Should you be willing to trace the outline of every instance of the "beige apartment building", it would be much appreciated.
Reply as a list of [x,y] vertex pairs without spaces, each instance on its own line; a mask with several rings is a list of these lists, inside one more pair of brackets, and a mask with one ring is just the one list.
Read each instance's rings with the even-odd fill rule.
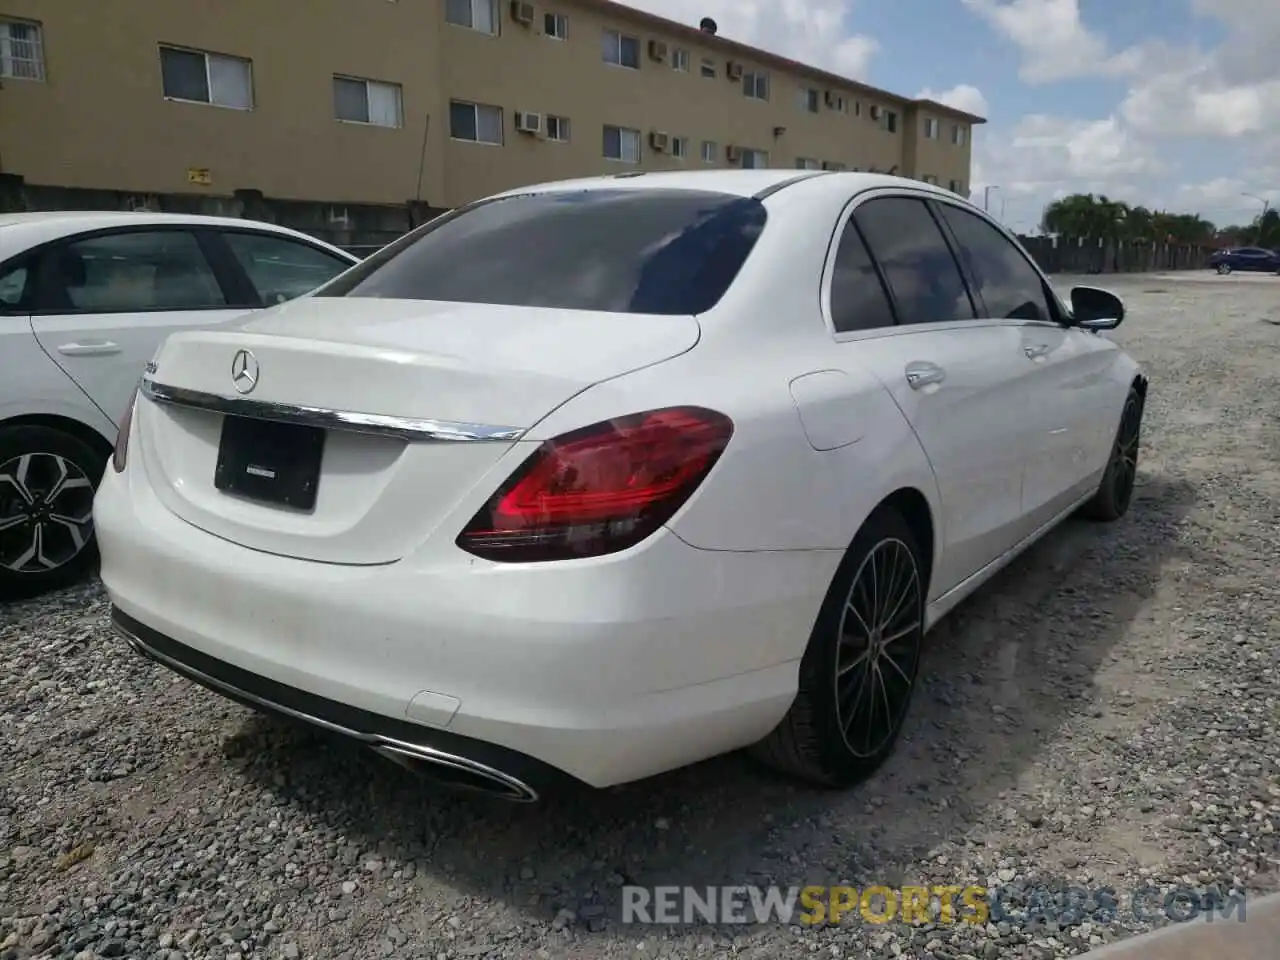
[[33,186],[88,188],[146,194],[195,193],[223,197],[248,188],[271,198],[341,203],[422,203],[444,208],[529,182],[634,170],[763,166],[888,171],[969,192],[972,127],[984,120],[940,104],[889,93],[718,36],[713,23],[680,24],[600,0],[0,0],[0,175]]

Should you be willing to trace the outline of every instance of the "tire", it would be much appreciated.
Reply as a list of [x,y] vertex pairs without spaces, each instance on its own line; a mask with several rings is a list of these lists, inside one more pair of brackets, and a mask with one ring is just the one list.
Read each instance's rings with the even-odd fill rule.
[[1131,387],[1127,396],[1103,478],[1093,498],[1082,508],[1081,513],[1087,518],[1101,522],[1114,522],[1126,514],[1130,506],[1135,485],[1141,437],[1141,428],[1145,403],[1144,395],[1135,387]]
[[[921,552],[907,523],[897,511],[883,506],[870,516],[853,541],[826,595],[801,663],[797,695],[787,715],[771,734],[751,749],[754,755],[768,766],[811,783],[837,789],[851,786],[871,775],[892,753],[914,691],[923,639],[923,619],[927,589]],[[867,593],[872,567],[884,582],[880,630],[876,630],[872,599]],[[870,634],[879,633],[884,651],[872,666]],[[879,724],[866,705],[873,699],[883,716]],[[853,691],[859,680],[865,685],[861,693]],[[897,615],[884,608],[899,604]],[[884,685],[874,686],[878,675]]]
[[1219,264],[1216,269],[1219,275],[1227,275],[1231,273],[1232,269],[1230,265],[1225,263],[1223,264]]
[[92,525],[92,500],[107,464],[105,457],[77,438],[57,429],[40,426],[0,427],[0,597],[28,597],[82,580],[97,563],[98,553]]

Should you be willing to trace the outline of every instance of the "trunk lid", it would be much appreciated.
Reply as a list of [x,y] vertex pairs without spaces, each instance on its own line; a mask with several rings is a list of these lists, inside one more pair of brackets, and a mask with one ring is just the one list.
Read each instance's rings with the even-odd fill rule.
[[[231,400],[364,415],[523,431],[590,385],[682,354],[698,343],[699,325],[692,316],[651,316],[425,301],[303,298],[267,311],[233,327],[180,333],[170,337],[157,355],[151,379],[160,385]],[[140,399],[136,417],[140,452],[155,491],[168,509],[200,529],[250,548],[281,555],[333,563],[370,564],[393,562],[422,542],[516,441],[420,441],[337,428],[326,430],[312,508],[306,509],[226,492],[215,485],[225,412]],[[233,384],[233,361],[241,350],[251,351],[257,381],[244,395]],[[260,454],[268,459],[286,448],[277,445]]]

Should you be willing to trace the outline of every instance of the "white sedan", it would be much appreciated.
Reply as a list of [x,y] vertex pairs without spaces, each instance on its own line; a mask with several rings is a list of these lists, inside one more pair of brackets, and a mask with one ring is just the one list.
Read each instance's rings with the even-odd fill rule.
[[254,309],[283,302],[322,284],[358,260],[347,252],[291,230],[241,219],[128,212],[43,212],[0,215],[0,594],[37,592],[79,577],[93,564],[96,553],[90,514],[93,492],[109,459],[118,425],[147,363],[170,331],[215,325]]
[[522,188],[461,208],[417,230],[315,292],[230,329],[172,335],[144,380],[95,504],[114,626],[140,652],[228,697],[338,732],[452,783],[527,802],[561,782],[618,785],[749,745],[776,765],[817,784],[844,786],[865,777],[892,751],[915,683],[923,634],[966,595],[1074,510],[1115,521],[1131,503],[1147,380],[1135,362],[1099,332],[1120,324],[1124,305],[1109,292],[1077,286],[1066,305],[1009,233],[957,196],[915,181],[869,174],[757,170],[627,175]]

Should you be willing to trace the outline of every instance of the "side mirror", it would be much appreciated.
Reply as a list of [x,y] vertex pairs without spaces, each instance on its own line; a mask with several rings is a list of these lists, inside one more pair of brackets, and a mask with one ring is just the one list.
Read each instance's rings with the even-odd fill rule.
[[1071,291],[1072,325],[1083,329],[1095,331],[1116,329],[1124,319],[1125,309],[1123,301],[1113,293],[1099,288],[1087,286],[1076,286]]

